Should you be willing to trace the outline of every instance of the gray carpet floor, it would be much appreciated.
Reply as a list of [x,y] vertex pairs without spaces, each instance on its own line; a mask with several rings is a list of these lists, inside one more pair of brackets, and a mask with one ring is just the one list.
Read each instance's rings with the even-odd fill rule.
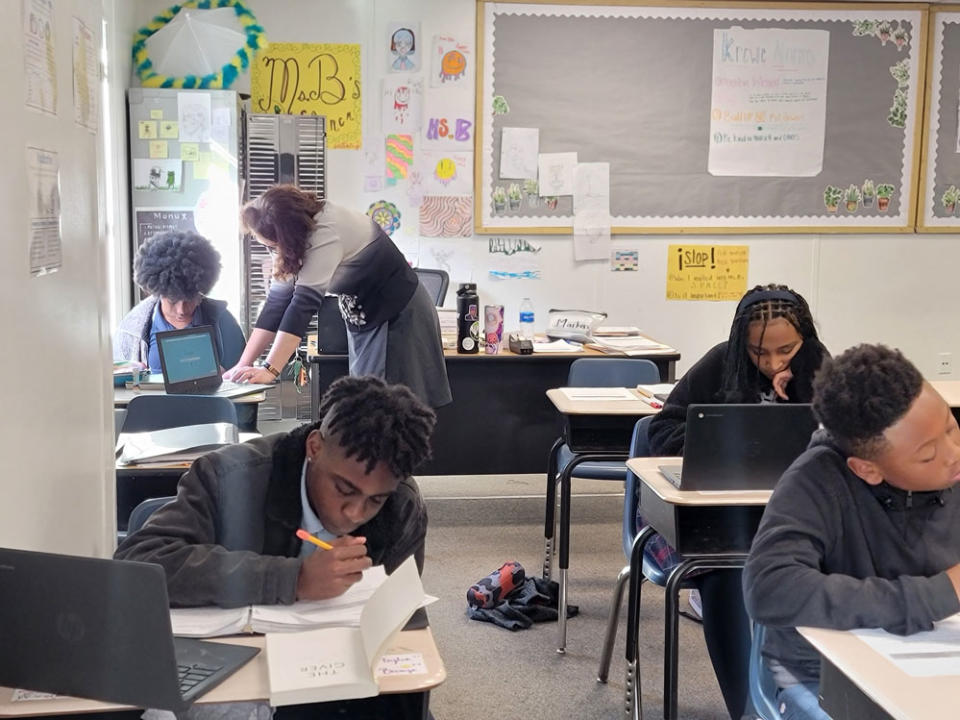
[[[568,602],[580,606],[580,615],[568,622],[567,654],[556,654],[556,623],[544,623],[516,633],[466,617],[466,588],[510,559],[519,561],[530,575],[539,575],[542,568],[543,538],[543,478],[533,476],[514,478],[427,478],[420,480],[430,516],[424,579],[425,590],[441,599],[429,608],[432,628],[447,670],[447,680],[431,694],[431,709],[436,720],[471,720],[490,717],[507,720],[542,718],[585,719],[623,717],[625,600],[608,685],[596,682],[599,657],[616,576],[625,563],[621,545],[622,484],[577,482],[574,487]],[[727,716],[698,624],[681,618],[679,716],[685,720],[721,720]],[[649,720],[662,717],[663,607],[661,588],[649,585],[644,589],[641,624],[641,688],[644,716]]]

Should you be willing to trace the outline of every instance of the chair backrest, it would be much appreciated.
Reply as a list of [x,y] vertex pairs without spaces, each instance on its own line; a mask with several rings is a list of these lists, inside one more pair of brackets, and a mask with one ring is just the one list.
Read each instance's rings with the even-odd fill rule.
[[236,408],[232,401],[223,397],[195,395],[144,395],[135,396],[128,405],[121,429],[124,433],[152,431],[191,425],[225,422],[238,425]]
[[578,358],[571,364],[568,375],[568,387],[633,387],[639,384],[660,383],[660,374],[656,364],[649,360],[638,358],[613,358],[595,357],[593,358]]
[[127,533],[129,535],[139,530],[154,512],[175,499],[174,495],[165,497],[149,498],[142,501],[131,511],[128,522]]
[[763,660],[761,651],[763,646],[765,634],[765,626],[757,623],[752,623],[752,639],[749,666],[749,696],[755,710],[762,720],[779,720],[780,716],[776,700],[777,687],[773,677]]
[[[636,516],[639,498],[638,478],[628,467],[626,473],[622,534],[623,548],[626,557],[630,557],[634,539],[637,535],[636,524]],[[654,416],[650,415],[638,420],[635,425],[629,449],[629,457],[646,457],[650,455],[648,432],[649,425]]]
[[420,282],[428,292],[433,300],[435,305],[439,307],[443,305],[449,282],[448,274],[444,270],[438,269],[414,268]]

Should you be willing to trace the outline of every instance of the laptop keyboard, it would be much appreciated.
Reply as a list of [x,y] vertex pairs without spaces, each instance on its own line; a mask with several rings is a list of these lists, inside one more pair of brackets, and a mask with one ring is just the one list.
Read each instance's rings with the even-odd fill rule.
[[181,694],[185,695],[197,685],[222,669],[222,666],[212,666],[195,663],[191,665],[178,665],[180,689]]

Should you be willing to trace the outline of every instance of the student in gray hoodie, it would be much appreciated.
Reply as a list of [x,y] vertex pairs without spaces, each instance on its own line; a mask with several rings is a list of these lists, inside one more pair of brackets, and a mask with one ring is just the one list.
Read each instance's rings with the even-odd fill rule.
[[745,603],[751,618],[768,628],[763,655],[776,680],[781,714],[785,720],[830,720],[817,703],[820,664],[817,652],[796,632],[797,625],[836,629],[877,628],[904,635],[931,629],[934,623],[960,611],[960,494],[954,488],[960,480],[960,429],[947,403],[900,352],[877,345],[859,345],[824,363],[814,382],[813,408],[824,429],[815,434],[810,447],[782,476],[765,511],[743,575]]

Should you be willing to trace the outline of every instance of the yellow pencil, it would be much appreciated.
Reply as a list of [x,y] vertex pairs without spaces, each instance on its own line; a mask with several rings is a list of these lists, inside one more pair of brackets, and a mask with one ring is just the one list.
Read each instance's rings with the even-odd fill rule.
[[315,537],[303,529],[299,529],[295,532],[297,537],[304,541],[310,542],[319,547],[325,550],[332,550],[333,546],[326,542]]

